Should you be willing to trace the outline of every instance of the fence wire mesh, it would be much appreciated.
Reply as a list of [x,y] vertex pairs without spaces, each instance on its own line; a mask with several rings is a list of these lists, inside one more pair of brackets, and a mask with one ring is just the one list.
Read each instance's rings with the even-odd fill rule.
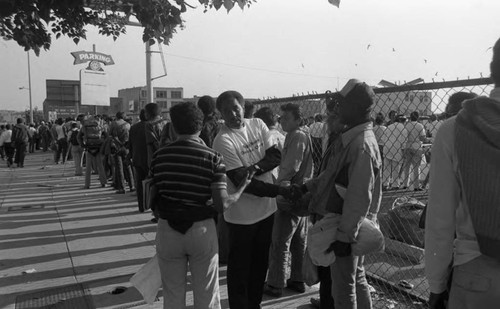
[[[371,281],[377,283],[378,289],[376,298],[386,294],[396,301],[389,308],[424,308],[429,296],[429,289],[424,272],[424,230],[419,227],[419,219],[428,199],[428,179],[433,140],[440,125],[450,114],[445,112],[451,95],[458,92],[471,93],[481,96],[488,96],[493,87],[491,80],[487,78],[472,79],[407,85],[374,89],[376,96],[372,116],[374,123],[374,131],[379,144],[384,163],[383,170],[383,197],[379,215],[380,226],[386,238],[386,250],[365,257],[365,267]],[[295,103],[301,106],[305,123],[309,128],[313,143],[313,154],[315,166],[321,161],[322,153],[325,149],[327,136],[325,94],[309,95],[263,100],[253,102],[256,111],[263,107],[268,107],[277,115],[281,114],[280,106],[289,103]],[[419,114],[418,125],[409,118],[416,110]],[[385,303],[382,308],[387,308]]]

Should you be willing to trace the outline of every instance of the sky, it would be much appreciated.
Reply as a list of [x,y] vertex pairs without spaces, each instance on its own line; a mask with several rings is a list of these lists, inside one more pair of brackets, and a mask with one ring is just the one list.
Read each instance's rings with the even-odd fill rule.
[[[168,46],[162,46],[168,76],[153,80],[153,87],[184,87],[184,97],[207,95],[216,96],[226,90],[237,90],[248,98],[286,97],[294,95],[340,89],[351,78],[358,78],[374,86],[382,79],[400,83],[422,77],[426,82],[472,78],[488,76],[493,44],[500,36],[500,24],[498,20],[500,1],[488,0],[377,0],[342,0],[338,9],[326,0],[260,0],[242,11],[237,5],[228,13],[223,9],[205,12],[196,0],[186,0],[190,4],[199,6],[184,13],[185,28],[177,32]],[[112,38],[99,36],[95,28],[89,26],[86,40],[77,45],[67,38],[54,39],[50,51],[41,51],[40,56],[30,53],[33,107],[41,108],[46,95],[45,79],[79,79],[79,70],[85,68],[85,64],[73,65],[72,51],[91,51],[94,43],[97,51],[112,55],[115,65],[104,67],[109,76],[110,96],[117,96],[118,89],[145,85],[145,47],[141,39],[142,31],[141,27],[127,27],[127,33],[114,42]],[[0,110],[23,110],[29,107],[27,53],[13,41],[0,40]],[[160,54],[153,53],[153,77],[164,75]],[[158,45],[153,45],[151,50],[159,52]]]

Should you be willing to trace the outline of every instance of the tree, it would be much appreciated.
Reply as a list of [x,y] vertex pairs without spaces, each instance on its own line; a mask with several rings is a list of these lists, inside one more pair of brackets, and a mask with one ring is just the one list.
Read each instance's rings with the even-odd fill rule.
[[[63,35],[69,37],[77,44],[82,39],[86,39],[86,33],[85,26],[92,25],[98,28],[101,35],[111,36],[115,40],[122,34],[126,33],[126,26],[129,21],[130,16],[134,16],[143,27],[143,41],[152,44],[156,42],[168,44],[173,35],[179,28],[183,28],[182,14],[189,8],[196,8],[183,0],[0,0],[0,36],[8,40],[14,40],[27,51],[32,49],[38,56],[42,47],[45,51],[50,48],[53,35],[57,39]],[[213,8],[217,10],[224,6],[228,13],[237,4],[243,10],[245,6],[249,6],[257,0],[198,0],[206,11]]]

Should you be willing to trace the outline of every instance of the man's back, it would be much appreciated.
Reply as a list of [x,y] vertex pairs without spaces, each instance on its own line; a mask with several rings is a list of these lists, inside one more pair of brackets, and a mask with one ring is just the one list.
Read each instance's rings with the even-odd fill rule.
[[129,134],[129,145],[132,156],[133,165],[140,167],[147,171],[148,167],[148,153],[146,139],[146,128],[147,122],[141,121],[131,126]]

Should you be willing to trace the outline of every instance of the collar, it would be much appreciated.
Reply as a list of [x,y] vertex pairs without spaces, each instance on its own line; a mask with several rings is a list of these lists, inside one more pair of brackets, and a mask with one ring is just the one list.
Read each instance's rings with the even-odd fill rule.
[[177,137],[177,141],[189,141],[205,145],[205,144],[201,138],[197,135],[180,135]]
[[373,128],[373,126],[371,122],[367,122],[360,124],[350,129],[342,134],[342,142],[344,146],[348,145],[357,135],[365,131],[374,129]]
[[490,93],[490,98],[496,101],[499,101],[500,103],[500,87],[497,87],[493,89]]

